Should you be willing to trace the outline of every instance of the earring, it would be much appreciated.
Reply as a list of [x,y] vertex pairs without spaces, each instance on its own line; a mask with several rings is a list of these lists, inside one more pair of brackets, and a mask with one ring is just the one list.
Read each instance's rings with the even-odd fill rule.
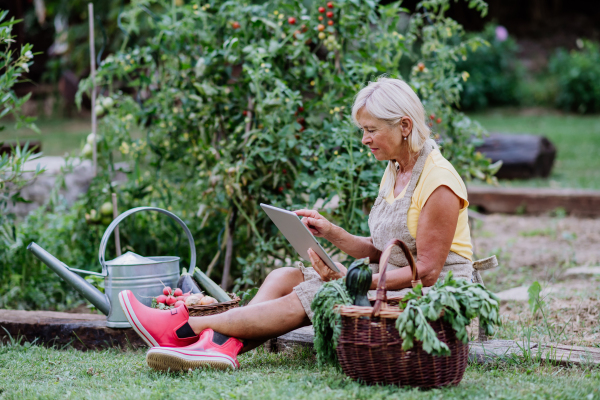
[[404,137],[404,140],[407,140],[407,137]]

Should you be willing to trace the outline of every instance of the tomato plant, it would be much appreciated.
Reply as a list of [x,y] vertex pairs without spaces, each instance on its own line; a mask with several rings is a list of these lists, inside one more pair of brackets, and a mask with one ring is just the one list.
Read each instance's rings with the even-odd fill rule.
[[[100,164],[106,186],[113,175],[112,155],[117,150],[129,165],[128,181],[117,188],[128,206],[154,205],[169,209],[182,216],[195,234],[200,268],[208,266],[231,234],[234,245],[232,272],[237,288],[257,284],[275,266],[289,264],[295,254],[258,205],[262,202],[288,208],[313,207],[317,200],[338,200],[338,208],[325,210],[327,216],[352,233],[368,235],[367,213],[375,197],[385,164],[376,162],[360,143],[361,135],[349,119],[353,97],[364,84],[382,74],[405,79],[417,92],[429,113],[440,118],[433,132],[443,152],[465,179],[475,176],[493,181],[493,165],[473,151],[483,128],[455,109],[463,83],[468,77],[456,69],[456,61],[483,43],[477,37],[462,40],[463,28],[443,14],[450,0],[422,1],[404,30],[398,31],[402,14],[409,12],[398,3],[383,6],[374,1],[343,0],[335,3],[336,23],[320,24],[318,17],[326,10],[321,3],[271,0],[260,4],[243,4],[214,0],[203,5],[194,1],[179,6],[167,0],[152,0],[125,6],[129,32],[135,34],[136,24],[151,25],[155,31],[146,41],[108,56],[99,66],[96,83],[115,103],[101,120]],[[485,2],[477,0],[469,3],[485,14]],[[244,29],[230,29],[231,20],[243,22]],[[82,81],[80,92],[90,91],[90,79]],[[130,134],[135,131],[144,132],[141,137]],[[305,25],[299,29],[295,26],[299,20]],[[215,267],[213,278],[222,270]]]

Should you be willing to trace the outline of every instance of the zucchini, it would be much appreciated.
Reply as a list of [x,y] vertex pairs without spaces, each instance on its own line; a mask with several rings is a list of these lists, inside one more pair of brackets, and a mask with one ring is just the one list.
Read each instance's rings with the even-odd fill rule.
[[208,294],[213,297],[220,303],[232,300],[231,299],[224,290],[208,277],[198,268],[196,267],[193,274],[193,277]]
[[347,290],[354,305],[369,307],[371,306],[367,294],[372,282],[372,272],[369,266],[370,261],[368,257],[356,260],[350,265],[345,279]]

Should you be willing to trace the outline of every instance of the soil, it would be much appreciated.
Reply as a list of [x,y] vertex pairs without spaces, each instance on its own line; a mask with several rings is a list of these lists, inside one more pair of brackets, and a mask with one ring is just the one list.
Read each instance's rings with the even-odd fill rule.
[[528,286],[536,280],[549,293],[542,297],[542,308],[532,315],[529,303],[516,301],[502,302],[501,313],[504,324],[494,338],[516,340],[529,337],[531,341],[544,343],[555,342],[575,345],[600,347],[600,276],[572,279],[564,274],[567,269],[579,266],[596,266],[600,264],[600,219],[589,219],[570,217],[490,215],[473,224],[472,234],[477,258],[481,258],[494,254],[499,258],[499,268],[481,273],[485,284],[493,293],[519,286]]

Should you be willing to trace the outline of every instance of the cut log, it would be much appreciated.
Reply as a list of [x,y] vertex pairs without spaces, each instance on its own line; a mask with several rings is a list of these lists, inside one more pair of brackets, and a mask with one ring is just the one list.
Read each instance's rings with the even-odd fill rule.
[[556,148],[545,136],[527,135],[516,135],[492,134],[476,149],[488,157],[494,162],[501,160],[504,163],[496,175],[498,179],[528,179],[536,177],[549,177],[556,155]]

